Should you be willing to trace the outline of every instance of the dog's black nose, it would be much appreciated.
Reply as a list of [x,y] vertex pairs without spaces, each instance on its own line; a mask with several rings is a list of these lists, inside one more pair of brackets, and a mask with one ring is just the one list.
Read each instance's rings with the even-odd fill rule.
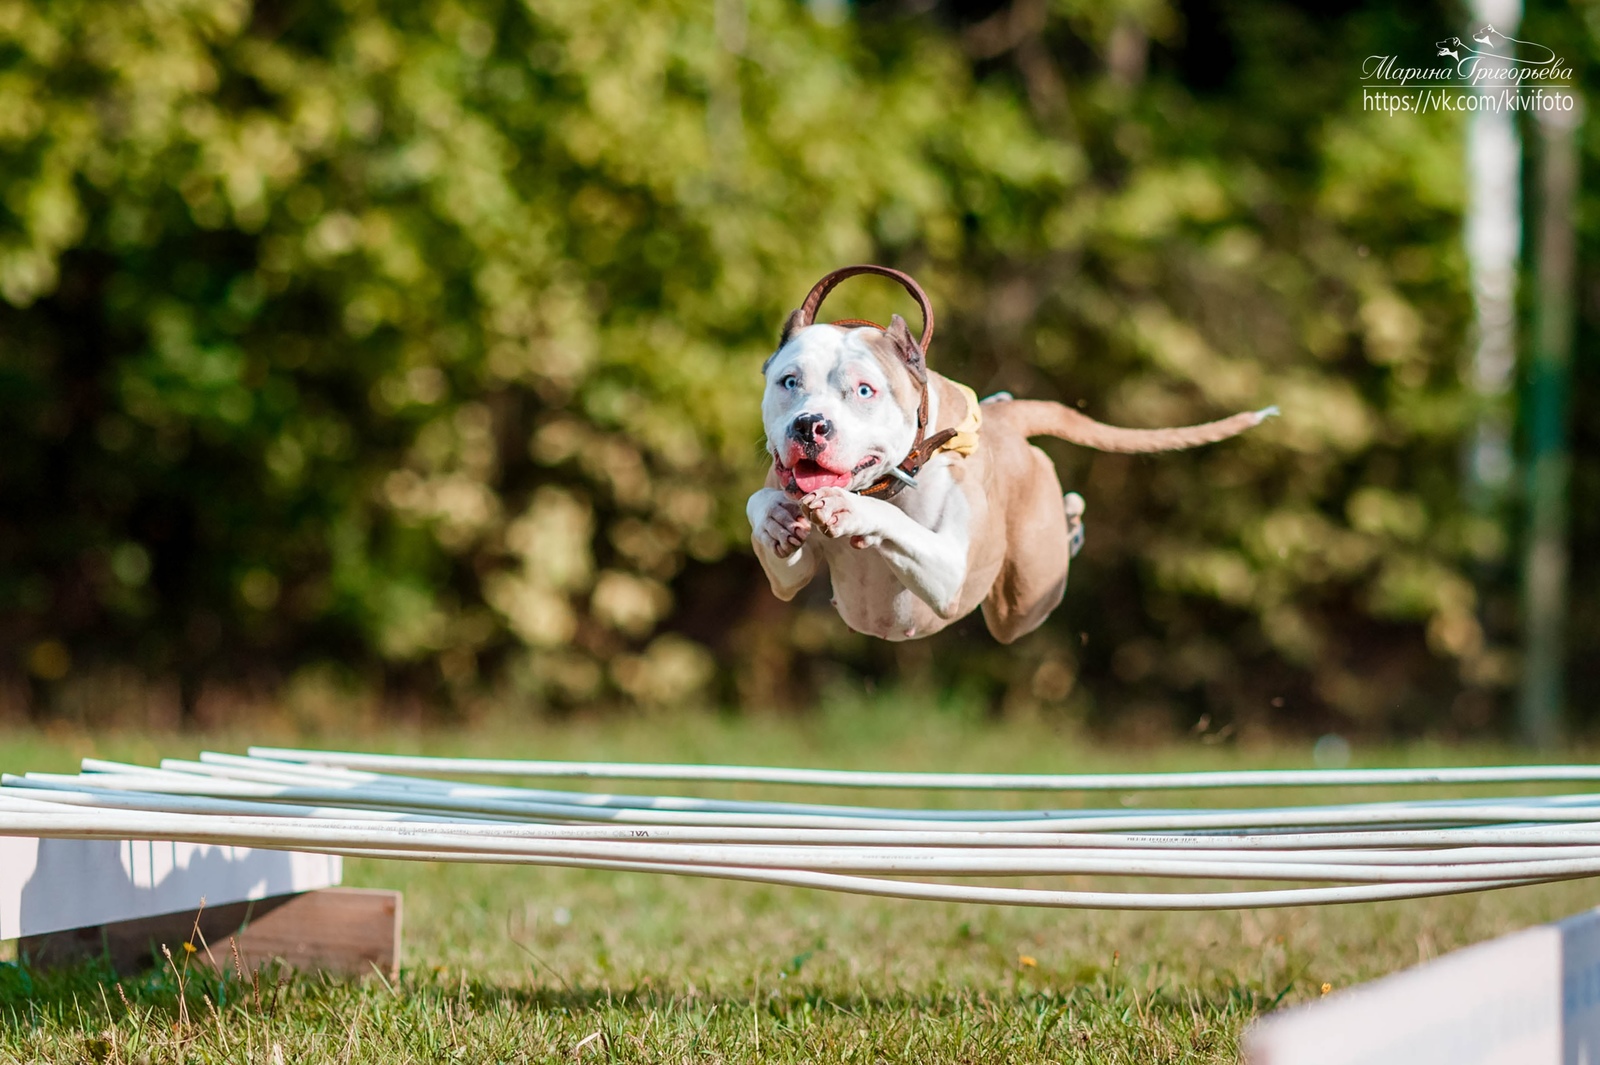
[[796,417],[791,426],[791,435],[801,442],[812,442],[824,440],[832,436],[834,430],[830,421],[822,414],[806,413]]

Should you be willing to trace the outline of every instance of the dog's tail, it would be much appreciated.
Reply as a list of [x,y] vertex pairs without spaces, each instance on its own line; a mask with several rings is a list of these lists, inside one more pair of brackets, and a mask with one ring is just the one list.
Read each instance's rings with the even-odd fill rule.
[[985,407],[985,418],[1005,421],[1026,436],[1051,436],[1104,452],[1147,453],[1186,449],[1227,439],[1256,426],[1266,419],[1279,413],[1276,407],[1241,413],[1220,420],[1193,426],[1155,429],[1128,429],[1101,423],[1059,403],[1029,400],[1012,400]]

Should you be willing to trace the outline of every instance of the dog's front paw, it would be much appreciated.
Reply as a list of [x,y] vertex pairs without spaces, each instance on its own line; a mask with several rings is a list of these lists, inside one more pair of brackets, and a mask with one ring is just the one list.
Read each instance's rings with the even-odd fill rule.
[[774,502],[765,515],[759,530],[773,552],[780,559],[787,558],[800,549],[813,528],[812,522],[802,511],[799,505],[786,499],[779,499]]
[[873,532],[861,510],[859,498],[840,488],[822,488],[803,497],[800,501],[814,525],[826,536],[837,539],[849,539],[853,547],[860,548],[868,546],[874,541]]

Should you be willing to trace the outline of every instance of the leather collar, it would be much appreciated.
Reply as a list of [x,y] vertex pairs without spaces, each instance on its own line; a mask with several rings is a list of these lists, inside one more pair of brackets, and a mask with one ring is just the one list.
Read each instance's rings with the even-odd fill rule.
[[895,468],[903,476],[887,473],[855,493],[864,497],[884,499],[892,498],[905,488],[915,486],[915,477],[928,460],[956,435],[958,430],[954,428],[942,430],[930,436],[925,436],[929,404],[927,383],[924,381],[920,398],[915,437],[909,453]]

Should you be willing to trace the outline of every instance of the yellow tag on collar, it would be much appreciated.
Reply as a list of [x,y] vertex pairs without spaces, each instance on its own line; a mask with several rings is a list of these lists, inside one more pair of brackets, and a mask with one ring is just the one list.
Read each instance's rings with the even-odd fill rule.
[[973,389],[958,382],[950,381],[952,385],[960,391],[967,404],[967,412],[965,417],[955,428],[957,434],[941,446],[938,451],[954,451],[969,457],[979,444],[979,433],[982,419],[980,403]]

